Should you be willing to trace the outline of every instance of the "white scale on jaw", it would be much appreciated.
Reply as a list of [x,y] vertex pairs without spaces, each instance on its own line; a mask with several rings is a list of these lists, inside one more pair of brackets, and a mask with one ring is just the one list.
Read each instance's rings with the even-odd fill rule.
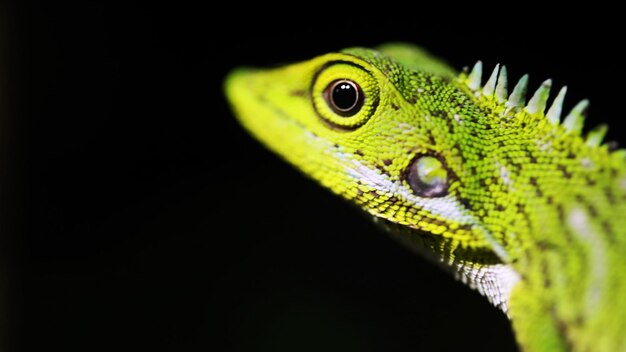
[[449,195],[444,197],[428,198],[417,197],[413,192],[398,181],[393,181],[389,179],[387,175],[381,174],[364,165],[349,154],[337,152],[337,156],[344,162],[346,171],[350,177],[364,184],[376,189],[380,189],[401,196],[409,202],[429,212],[434,215],[444,218],[451,218],[461,224],[471,225],[473,229],[477,230],[484,235],[485,239],[489,242],[493,250],[504,262],[508,262],[508,254],[504,248],[494,239],[492,234],[480,225],[478,220],[463,207],[454,197]]
[[[490,233],[479,225],[478,221],[451,195],[437,198],[422,198],[417,196],[398,181],[392,181],[385,175],[365,166],[351,155],[337,151],[336,156],[344,162],[346,172],[351,177],[370,187],[383,190],[403,197],[409,202],[428,211],[434,215],[451,218],[462,224],[471,224],[474,229],[479,229],[485,237],[491,244],[494,251],[503,261],[507,263],[508,255],[503,247],[497,243]],[[506,313],[508,312],[508,300],[512,289],[520,279],[519,274],[506,264],[498,264],[477,268],[463,263],[447,263],[456,267],[456,278],[476,290],[490,301],[494,305]],[[373,211],[373,215],[380,216]]]

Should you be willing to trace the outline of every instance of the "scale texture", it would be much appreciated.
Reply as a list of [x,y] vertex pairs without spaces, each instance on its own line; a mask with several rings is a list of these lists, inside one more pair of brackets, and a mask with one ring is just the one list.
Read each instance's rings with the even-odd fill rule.
[[603,124],[583,133],[586,99],[564,114],[565,87],[553,93],[550,79],[531,92],[527,75],[509,86],[506,68],[499,65],[483,76],[482,62],[460,73],[416,46],[392,42],[374,49],[350,48],[270,70],[243,68],[234,70],[225,81],[225,92],[240,123],[263,144],[324,187],[371,214],[373,219],[392,235],[451,272],[457,279],[475,289],[510,317],[520,349],[527,351],[626,351],[626,152],[602,141],[607,128]]

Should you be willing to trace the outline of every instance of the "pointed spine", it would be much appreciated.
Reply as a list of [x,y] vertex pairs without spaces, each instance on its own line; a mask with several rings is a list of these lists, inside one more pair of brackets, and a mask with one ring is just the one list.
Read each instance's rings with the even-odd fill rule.
[[609,127],[605,124],[601,124],[592,129],[587,135],[586,144],[590,146],[599,146],[602,142],[607,132],[608,128]]
[[495,91],[496,98],[500,103],[504,103],[507,99],[508,95],[508,80],[506,66],[503,65],[500,70]]
[[468,86],[471,90],[476,91],[480,88],[482,76],[482,63],[479,59],[479,61],[477,61],[473,68],[468,77]]
[[522,107],[525,103],[526,94],[527,90],[528,82],[528,74],[524,74],[520,79],[514,88],[506,103],[506,109],[517,108]]
[[585,114],[589,104],[589,100],[585,99],[577,104],[565,118],[562,125],[566,130],[570,132],[579,133],[582,129],[584,121]]
[[483,88],[482,93],[485,96],[491,96],[494,94],[500,66],[501,65],[497,64],[494,69],[488,80]]
[[559,124],[562,112],[562,108],[565,95],[567,91],[567,86],[562,87],[557,96],[554,100],[546,115],[547,119],[554,125]]
[[552,83],[551,79],[547,79],[549,80],[544,81],[534,94],[527,105],[526,109],[529,114],[535,114],[539,113],[543,115],[549,95]]

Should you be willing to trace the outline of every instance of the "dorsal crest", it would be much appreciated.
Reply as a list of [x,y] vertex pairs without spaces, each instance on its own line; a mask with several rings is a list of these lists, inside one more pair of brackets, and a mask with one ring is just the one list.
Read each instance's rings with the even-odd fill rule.
[[[483,63],[479,60],[468,73],[467,67],[457,78],[465,85],[481,103],[491,107],[495,111],[499,111],[503,118],[521,117],[530,118],[539,121],[544,120],[556,128],[562,128],[566,133],[581,136],[589,104],[587,99],[580,100],[562,120],[564,102],[567,91],[567,86],[563,86],[548,107],[552,84],[552,80],[548,79],[542,82],[540,86],[536,89],[528,101],[526,100],[528,89],[529,75],[525,74],[518,80],[510,95],[508,91],[508,76],[506,66],[497,64],[484,84],[482,83],[483,73]],[[592,147],[601,147],[608,129],[606,124],[600,124],[589,131],[584,138],[586,144]],[[614,151],[614,155],[621,157],[626,154],[624,150]]]

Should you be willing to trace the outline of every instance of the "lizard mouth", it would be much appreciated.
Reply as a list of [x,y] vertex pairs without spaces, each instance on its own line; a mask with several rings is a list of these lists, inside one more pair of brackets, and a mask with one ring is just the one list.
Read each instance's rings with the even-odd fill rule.
[[317,120],[309,98],[305,93],[299,94],[294,93],[304,91],[300,86],[305,80],[297,79],[285,94],[285,86],[276,82],[275,75],[283,73],[279,71],[264,71],[247,68],[243,68],[231,72],[225,81],[225,89],[226,97],[239,123],[257,140],[307,175],[326,164],[320,159],[310,157],[314,155],[327,155],[326,151],[329,147],[329,142],[323,138],[310,131],[303,120],[308,118]]
[[[226,97],[238,121],[258,139],[272,147],[273,137],[277,137],[278,142],[284,142],[290,136],[281,131],[297,126],[301,130],[306,130],[303,125],[271,99],[271,84],[266,77],[267,73],[251,68],[240,68],[231,72],[225,81],[225,89]],[[273,136],[266,136],[269,132]],[[293,136],[298,135],[293,132]]]

